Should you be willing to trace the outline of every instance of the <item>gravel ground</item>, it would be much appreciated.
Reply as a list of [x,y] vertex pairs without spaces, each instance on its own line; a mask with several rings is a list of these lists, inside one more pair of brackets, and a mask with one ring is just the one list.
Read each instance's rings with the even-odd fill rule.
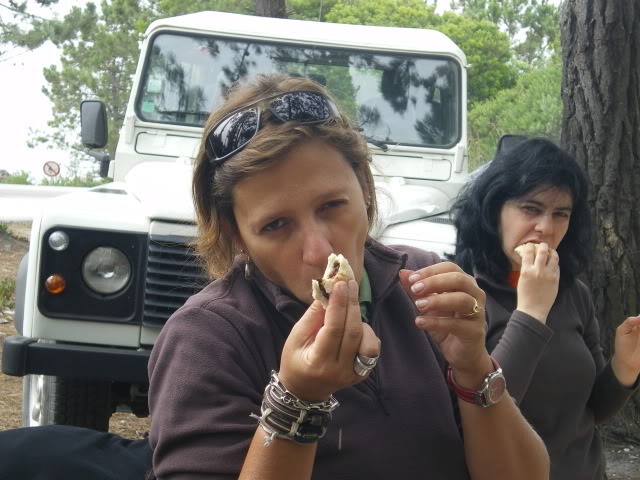
[[[631,445],[607,443],[605,438],[605,451],[607,458],[607,471],[609,479],[622,480],[640,480],[640,447]],[[8,237],[0,232],[0,280],[7,278],[15,278],[17,267],[22,257],[28,248],[28,241],[30,228],[30,224],[10,224],[11,230],[14,236]],[[21,427],[22,379],[0,374],[0,431]],[[127,438],[141,438],[149,428],[149,418],[141,419],[127,413],[115,413],[111,419],[110,424],[110,431]],[[13,322],[13,312],[0,312],[0,353],[4,337],[16,334]]]

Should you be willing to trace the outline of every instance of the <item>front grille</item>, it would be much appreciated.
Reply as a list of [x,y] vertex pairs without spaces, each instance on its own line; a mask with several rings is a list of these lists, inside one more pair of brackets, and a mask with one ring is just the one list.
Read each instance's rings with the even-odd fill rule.
[[436,223],[452,225],[454,224],[453,220],[452,220],[448,217],[428,217],[424,219],[424,221],[432,223]]
[[191,296],[205,287],[209,280],[198,258],[189,246],[186,239],[178,240],[174,237],[151,236],[149,241],[146,273],[143,324],[147,326],[161,327],[171,315]]

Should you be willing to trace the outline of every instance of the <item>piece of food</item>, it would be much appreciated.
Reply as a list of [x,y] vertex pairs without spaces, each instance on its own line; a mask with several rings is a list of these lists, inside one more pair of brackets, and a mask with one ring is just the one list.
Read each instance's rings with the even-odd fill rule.
[[333,252],[328,258],[328,263],[324,274],[322,278],[312,280],[312,297],[320,302],[326,310],[328,304],[328,300],[331,292],[336,282],[354,280],[355,278],[352,270],[347,259],[340,254],[336,256]]
[[[516,253],[520,255],[522,257],[524,254],[524,249],[525,245],[528,245],[529,243],[525,244],[523,244],[519,246],[514,249]],[[534,255],[537,254],[538,248],[539,248],[539,244],[531,243],[533,245],[535,250]]]

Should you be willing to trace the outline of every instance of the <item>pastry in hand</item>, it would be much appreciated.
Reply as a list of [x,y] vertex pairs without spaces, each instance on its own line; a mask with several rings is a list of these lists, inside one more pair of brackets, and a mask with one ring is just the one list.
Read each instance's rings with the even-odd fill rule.
[[[524,251],[525,245],[528,245],[529,243],[525,244],[520,245],[514,249],[515,252],[522,257],[524,255]],[[538,251],[539,245],[539,244],[534,243],[530,243],[534,246],[535,253],[534,251],[534,258]]]
[[347,281],[356,279],[347,259],[340,254],[336,256],[333,252],[328,258],[328,263],[324,274],[322,278],[312,280],[312,294],[313,298],[321,302],[324,308],[327,309],[330,294],[336,282],[341,281]]

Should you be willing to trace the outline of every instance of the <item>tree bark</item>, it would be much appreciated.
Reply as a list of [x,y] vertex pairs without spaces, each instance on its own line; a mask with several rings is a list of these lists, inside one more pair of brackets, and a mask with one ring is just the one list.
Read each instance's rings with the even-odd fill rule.
[[256,15],[260,16],[282,18],[287,18],[285,0],[256,0]]
[[[601,342],[607,359],[612,354],[615,329],[626,317],[639,314],[640,308],[640,52],[640,0],[565,0],[561,12],[561,41],[563,61],[562,99],[564,103],[561,142],[564,148],[573,153],[587,173],[590,186],[589,203],[596,228],[594,259],[585,277],[591,288],[601,332]],[[640,397],[637,393],[627,405],[605,428],[607,434],[628,441],[640,441]]]

